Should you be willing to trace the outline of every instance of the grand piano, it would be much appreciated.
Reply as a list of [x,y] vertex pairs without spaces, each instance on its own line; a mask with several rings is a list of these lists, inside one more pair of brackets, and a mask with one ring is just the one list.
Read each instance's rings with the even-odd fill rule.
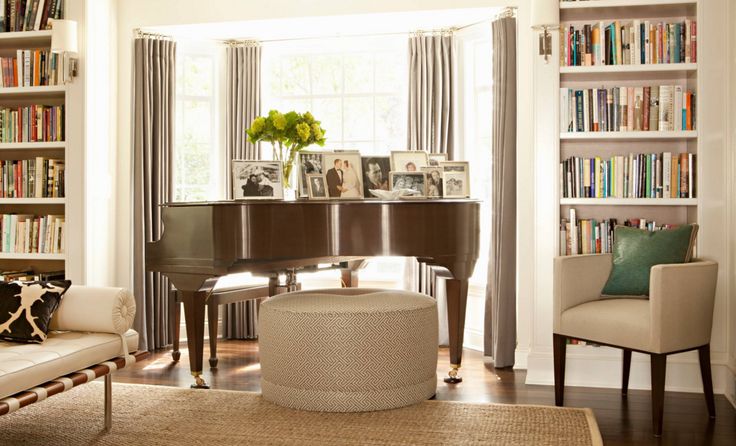
[[468,280],[473,271],[478,255],[479,225],[479,202],[474,200],[417,200],[383,201],[376,200],[264,201],[239,201],[172,203],[162,206],[164,231],[160,240],[146,244],[146,270],[160,272],[168,277],[179,292],[184,307],[191,372],[195,380],[193,387],[207,387],[202,375],[205,307],[207,299],[219,277],[238,272],[266,274],[298,270],[320,264],[350,264],[365,258],[380,256],[410,256],[427,263],[446,267],[454,277],[446,282],[450,351],[450,370],[445,382],[456,383],[462,380],[458,373],[461,363]]

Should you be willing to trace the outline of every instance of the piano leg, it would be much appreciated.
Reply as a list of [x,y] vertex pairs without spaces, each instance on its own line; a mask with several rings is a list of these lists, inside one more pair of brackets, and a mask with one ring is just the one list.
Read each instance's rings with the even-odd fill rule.
[[444,382],[454,384],[462,382],[462,377],[458,376],[458,371],[461,365],[465,318],[468,287],[468,280],[448,279],[446,283],[447,304],[449,335],[450,358],[451,368]]
[[192,388],[198,388],[207,389],[209,388],[202,376],[203,363],[204,326],[205,308],[205,304],[208,293],[201,291],[189,291],[179,290],[180,296],[184,307],[187,335],[187,344],[189,353],[190,369],[196,383],[191,385]]

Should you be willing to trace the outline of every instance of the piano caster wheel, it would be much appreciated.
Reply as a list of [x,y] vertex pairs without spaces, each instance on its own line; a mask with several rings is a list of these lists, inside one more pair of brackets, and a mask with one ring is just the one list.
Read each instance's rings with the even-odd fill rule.
[[459,365],[451,364],[451,368],[449,372],[448,373],[448,377],[444,378],[444,382],[451,384],[456,384],[462,382],[462,377],[459,377],[458,374]]
[[195,384],[192,384],[190,387],[194,389],[208,389],[210,388],[200,374],[193,374],[195,380]]
[[178,362],[179,361],[181,356],[181,352],[177,350],[176,351],[172,351],[172,360],[176,362]]
[[213,368],[217,368],[218,362],[218,358],[210,358],[209,361],[210,367]]

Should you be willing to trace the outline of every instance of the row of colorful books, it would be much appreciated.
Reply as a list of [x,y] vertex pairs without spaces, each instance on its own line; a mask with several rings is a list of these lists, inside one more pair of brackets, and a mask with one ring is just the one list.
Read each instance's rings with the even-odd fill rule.
[[626,23],[620,21],[591,23],[581,25],[563,24],[560,45],[561,66],[631,65],[650,64],[697,63],[697,24],[695,20],[686,19],[682,21],[669,23],[636,20]]
[[696,155],[691,153],[679,153],[665,152],[661,153],[617,155],[607,159],[599,157],[586,158],[574,156],[561,161],[559,171],[560,189],[564,198],[695,198],[697,180]]
[[560,102],[561,132],[608,132],[631,131],[667,131],[696,130],[696,98],[695,94],[679,85],[658,85],[656,86],[596,88],[597,89],[580,89],[560,88]]
[[43,272],[35,272],[32,270],[17,270],[19,271],[10,270],[0,272],[0,281],[6,282],[15,281],[44,281],[61,280],[65,279],[65,271],[63,270]]
[[34,159],[20,160],[0,160],[0,198],[59,198],[65,196],[65,164],[63,160],[40,157]]
[[60,85],[63,80],[62,70],[63,66],[60,55],[55,53],[51,53],[50,50],[32,49],[18,49],[15,57],[0,57],[0,83],[1,87],[38,86]]
[[65,105],[30,105],[21,107],[7,108],[0,108],[0,142],[4,143],[19,142],[41,142],[64,141],[65,135]]
[[42,216],[19,214],[3,214],[1,224],[1,240],[0,244],[3,253],[33,253],[56,254],[64,253],[65,239],[65,219],[63,215],[48,215]]
[[[595,219],[578,219],[576,210],[572,207],[569,211],[569,218],[562,218],[560,224],[560,255],[607,253],[612,252],[614,237],[614,228],[619,224],[617,219],[613,218],[599,220]],[[626,219],[622,225],[653,231],[672,228],[677,225],[662,224],[642,218]]]
[[64,4],[64,0],[0,0],[0,32],[31,31],[43,30],[48,29],[49,19],[59,19],[63,18]]

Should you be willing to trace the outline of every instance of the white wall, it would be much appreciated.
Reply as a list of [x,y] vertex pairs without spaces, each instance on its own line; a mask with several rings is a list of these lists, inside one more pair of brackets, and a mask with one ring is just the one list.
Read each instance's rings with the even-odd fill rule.
[[[729,26],[726,42],[728,67],[728,79],[724,91],[729,101],[727,126],[729,130],[728,158],[727,167],[730,175],[728,175],[729,207],[727,228],[732,228],[727,231],[729,252],[729,266],[736,265],[736,231],[732,229],[736,227],[736,28]],[[728,371],[726,381],[725,395],[736,407],[736,292],[736,268],[730,267],[727,272],[729,281],[728,330],[727,338],[729,342],[728,351]],[[736,23],[736,2],[728,2],[728,24]]]

